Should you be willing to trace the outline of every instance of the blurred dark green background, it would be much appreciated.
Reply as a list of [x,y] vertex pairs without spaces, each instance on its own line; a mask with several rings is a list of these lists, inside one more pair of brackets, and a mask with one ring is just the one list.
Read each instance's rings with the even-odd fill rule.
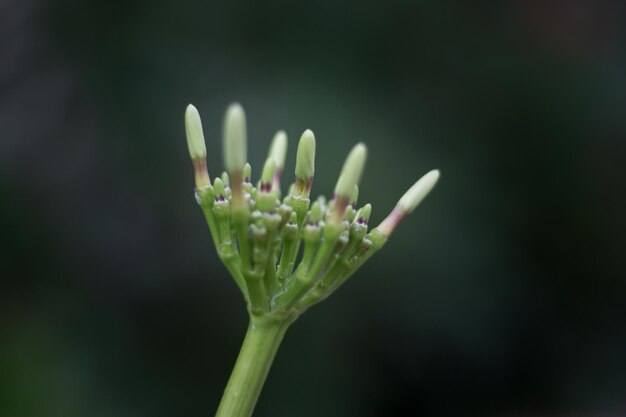
[[384,249],[337,294],[302,317],[287,334],[258,405],[256,416],[626,416],[626,43],[625,8],[613,1],[346,1],[159,1],[1,0],[0,5],[0,417],[105,416],[209,416],[214,413],[246,329],[246,312],[239,293],[217,258],[201,213],[193,199],[193,176],[184,138],[183,115],[187,102],[195,103],[204,119],[211,175],[221,172],[220,130],[223,113],[230,101],[241,101],[248,113],[251,161],[257,176],[272,134],[283,127],[290,137],[287,171],[292,173],[296,140],[306,127],[317,133],[318,153],[314,195],[330,193],[345,154],[356,141],[366,141],[371,153],[361,189],[361,201],[374,203],[373,224],[381,220],[408,186],[429,169],[440,168],[443,176],[434,193],[403,224]]

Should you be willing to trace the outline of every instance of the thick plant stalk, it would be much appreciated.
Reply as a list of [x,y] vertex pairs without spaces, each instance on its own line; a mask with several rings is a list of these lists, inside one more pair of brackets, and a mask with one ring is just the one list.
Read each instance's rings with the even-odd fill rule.
[[258,317],[252,316],[247,331],[245,338],[234,368],[225,390],[215,417],[247,417],[251,416],[276,353],[287,329],[293,320],[265,315]]

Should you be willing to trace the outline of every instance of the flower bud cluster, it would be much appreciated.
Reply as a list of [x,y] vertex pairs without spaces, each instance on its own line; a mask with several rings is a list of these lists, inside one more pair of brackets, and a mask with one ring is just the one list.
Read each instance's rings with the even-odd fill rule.
[[348,155],[340,174],[331,201],[321,196],[311,203],[310,196],[315,170],[315,136],[309,129],[303,133],[298,144],[294,182],[283,198],[280,185],[287,147],[287,135],[281,130],[275,135],[259,179],[255,184],[252,179],[252,169],[247,160],[247,146],[245,114],[240,104],[232,104],[225,115],[223,146],[226,171],[211,182],[206,167],[206,149],[199,115],[194,106],[189,106],[185,117],[188,145],[196,177],[196,197],[203,211],[219,256],[241,290],[252,314],[276,313],[283,315],[298,314],[326,297],[344,283],[370,256],[381,248],[400,220],[417,206],[435,184],[439,176],[438,171],[432,171],[416,183],[400,200],[389,216],[376,228],[369,230],[368,225],[372,209],[370,203],[357,207],[358,185],[363,172],[367,153],[365,145],[358,143]]

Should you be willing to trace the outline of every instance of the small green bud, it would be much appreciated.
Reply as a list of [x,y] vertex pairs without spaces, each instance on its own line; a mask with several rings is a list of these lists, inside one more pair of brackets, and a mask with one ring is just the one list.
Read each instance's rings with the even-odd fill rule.
[[349,203],[345,209],[344,220],[345,220],[351,223],[354,220],[356,212],[355,205],[356,207],[356,202],[358,198],[359,189],[357,185],[355,185],[352,194],[350,198]]
[[345,209],[344,216],[344,221],[350,223],[353,221],[356,213],[356,210],[354,209],[352,205],[348,204]]
[[260,185],[259,186],[261,192],[267,192],[271,191],[272,182],[276,168],[276,164],[274,159],[272,157],[268,157],[263,168]]
[[268,157],[270,157],[274,160],[277,171],[282,171],[284,164],[286,156],[287,146],[287,136],[284,131],[280,130],[274,135],[270,149]]
[[440,176],[439,170],[432,170],[419,179],[401,198],[397,205],[405,214],[412,212],[429,193],[436,184]]
[[282,239],[288,241],[292,241],[296,240],[298,227],[297,222],[297,214],[293,211],[290,216],[289,220],[284,226],[282,230]]
[[252,169],[250,164],[248,163],[246,163],[243,168],[242,174],[244,182],[249,183],[251,182]]
[[335,188],[335,196],[347,199],[349,199],[354,190],[354,186],[357,185],[362,174],[366,159],[367,154],[367,150],[364,144],[358,143],[351,151],[344,164],[339,178]]
[[295,185],[293,191],[293,197],[297,199],[308,199],[310,192],[314,175],[315,143],[315,138],[312,131],[306,130],[301,137],[298,147],[295,173],[296,177]]
[[355,221],[362,224],[367,224],[369,220],[371,213],[372,206],[368,203],[360,209],[355,217]]
[[246,120],[244,110],[237,102],[230,105],[227,110],[224,122],[224,127],[223,146],[225,167],[229,174],[237,173],[241,173],[247,159],[247,147]]
[[355,246],[361,241],[367,232],[368,226],[367,224],[371,213],[371,206],[372,205],[368,204],[358,210],[350,228],[350,238]]
[[[242,177],[241,182],[243,190],[248,193],[251,198],[256,194],[256,190],[251,182],[252,170],[250,163],[246,163],[242,171]],[[245,192],[244,195],[245,198]]]
[[206,148],[200,116],[196,107],[191,104],[189,104],[186,109],[185,116],[185,127],[188,147],[191,159],[194,160],[202,158],[206,158]]
[[216,201],[223,200],[225,197],[225,189],[223,181],[222,181],[219,177],[214,180],[214,187],[215,197]]
[[[333,200],[329,206],[329,220],[336,223],[342,221],[355,187],[360,179],[364,166],[367,154],[366,146],[359,142],[351,151],[345,161],[340,175],[335,188],[335,195]],[[349,214],[352,215],[351,211]]]
[[217,219],[224,219],[228,218],[229,214],[230,202],[225,196],[225,191],[223,181],[219,178],[214,179],[214,186],[215,196],[214,198],[215,202],[213,206],[213,212]]
[[226,187],[230,187],[230,178],[227,172],[225,171],[224,171],[221,176],[221,178],[225,186]]
[[308,219],[310,223],[317,223],[321,221],[323,219],[324,213],[322,209],[322,206],[319,201],[317,201],[312,204],[309,214],[309,218]]
[[210,184],[210,180],[207,169],[206,162],[206,148],[201,119],[197,110],[191,103],[186,107],[185,118],[185,128],[189,153],[193,163],[194,168],[196,188],[201,188]]
[[314,175],[315,145],[315,138],[313,132],[310,130],[306,130],[302,135],[298,145],[296,165],[295,172],[296,178],[306,182],[311,179]]

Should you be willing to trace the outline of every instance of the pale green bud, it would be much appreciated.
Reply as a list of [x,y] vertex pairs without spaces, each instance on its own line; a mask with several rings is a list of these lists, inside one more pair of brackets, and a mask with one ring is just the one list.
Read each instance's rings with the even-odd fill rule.
[[286,156],[287,146],[287,136],[284,131],[280,130],[274,135],[270,149],[268,157],[273,158],[275,165],[276,169],[280,171],[283,169]]
[[295,174],[298,179],[305,181],[311,179],[314,175],[315,145],[315,138],[313,132],[310,130],[306,130],[302,135],[298,145]]
[[271,189],[271,185],[274,175],[276,169],[276,165],[274,157],[268,157],[263,168],[260,185],[259,187],[261,192],[269,192]]
[[230,178],[227,172],[225,171],[224,171],[221,176],[221,178],[223,182],[226,187],[230,187]]
[[432,189],[438,180],[440,174],[438,170],[432,170],[417,181],[400,199],[392,211],[377,228],[378,232],[387,237],[393,232],[401,220],[409,213],[414,210],[417,205],[421,202]]
[[216,199],[224,199],[225,195],[225,189],[223,181],[222,181],[219,177],[214,180],[214,188]]
[[283,240],[288,241],[292,241],[296,240],[298,227],[297,222],[297,216],[295,212],[292,212],[290,216],[289,220],[284,226],[281,233]]
[[397,206],[406,214],[412,212],[429,193],[436,184],[440,176],[439,170],[432,170],[419,179],[401,198],[398,202]]
[[358,183],[362,174],[366,159],[367,154],[367,150],[364,144],[359,143],[350,152],[344,164],[339,178],[335,188],[335,196],[347,199],[352,195],[354,188]]
[[372,207],[369,203],[367,204],[361,208],[357,214],[356,219],[357,222],[367,224],[369,220],[371,213]]
[[261,211],[266,211],[275,209],[278,202],[276,192],[272,192],[272,181],[275,169],[275,164],[273,158],[268,157],[265,163],[262,173],[261,180],[259,184],[259,191],[256,196],[257,200],[257,206]]
[[210,184],[210,180],[206,164],[206,148],[201,121],[198,111],[193,105],[188,104],[185,114],[185,128],[189,153],[193,163],[194,169],[196,188],[201,188]]
[[243,109],[237,102],[230,105],[227,110],[224,122],[224,132],[223,141],[224,161],[226,170],[232,175],[234,173],[241,173],[247,159],[247,145],[246,122],[245,114]]
[[353,221],[350,228],[350,238],[354,247],[360,243],[367,232],[368,226],[368,221],[371,214],[371,204],[367,204],[361,208],[357,211]]
[[246,163],[243,168],[242,174],[244,182],[249,182],[251,181],[252,171],[251,165],[248,163]]
[[206,158],[206,148],[200,116],[196,107],[191,104],[189,104],[186,109],[185,116],[185,128],[189,153],[192,160],[201,159]]
[[317,223],[321,221],[323,219],[324,213],[322,207],[322,206],[319,201],[317,201],[312,204],[309,214],[309,219],[308,217],[309,222],[313,223]]

